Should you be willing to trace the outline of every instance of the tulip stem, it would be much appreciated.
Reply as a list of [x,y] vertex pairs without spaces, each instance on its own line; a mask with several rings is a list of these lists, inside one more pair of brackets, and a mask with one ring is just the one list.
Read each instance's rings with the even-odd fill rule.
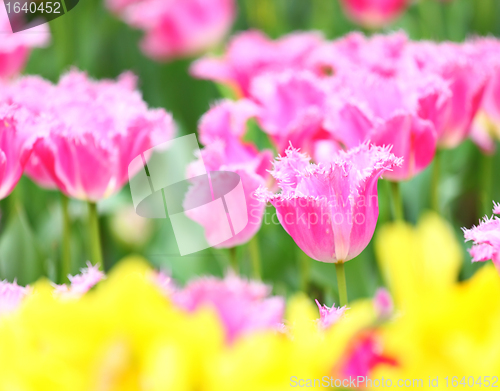
[[236,274],[239,274],[239,268],[237,254],[237,249],[236,247],[233,247],[229,248],[229,259],[231,267]]
[[258,240],[257,235],[253,235],[255,236],[249,241],[249,250],[252,263],[253,275],[254,278],[260,280],[261,278],[261,267],[260,246]]
[[480,201],[481,206],[479,210],[481,211],[480,216],[489,215],[491,214],[492,202],[492,166],[493,160],[491,156],[485,154],[481,156],[482,162],[481,179],[482,185]]
[[71,225],[68,207],[69,201],[67,196],[61,193],[61,203],[62,211],[63,225],[61,255],[61,260],[60,279],[62,283],[68,282],[68,276],[71,272]]
[[301,291],[307,293],[309,286],[310,272],[311,260],[307,254],[301,250],[299,249],[300,255],[299,253],[300,263],[300,285]]
[[404,216],[403,205],[400,187],[399,182],[390,182],[392,194],[393,207],[393,211],[394,219],[400,221],[404,221]]
[[434,211],[438,213],[440,212],[439,203],[439,185],[441,165],[440,162],[440,152],[438,149],[435,154],[433,165],[432,173],[431,192],[431,206]]
[[348,305],[347,292],[344,262],[340,261],[336,263],[335,263],[338,286],[338,289],[340,305],[342,307]]
[[99,265],[104,271],[104,266],[103,262],[101,242],[100,237],[99,220],[98,216],[96,203],[88,201],[88,218],[89,236],[91,252],[91,263],[94,265]]

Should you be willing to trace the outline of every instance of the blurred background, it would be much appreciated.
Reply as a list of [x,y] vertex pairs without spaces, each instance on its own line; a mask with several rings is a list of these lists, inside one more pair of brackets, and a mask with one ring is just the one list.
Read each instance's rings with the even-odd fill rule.
[[[143,32],[131,28],[109,12],[102,0],[82,0],[69,14],[50,22],[52,41],[49,47],[33,50],[24,74],[36,74],[55,82],[61,74],[73,67],[86,71],[93,78],[114,78],[128,69],[139,77],[139,88],[150,107],[162,107],[172,113],[178,126],[178,135],[196,132],[199,119],[221,95],[221,90],[212,82],[195,79],[189,75],[188,68],[193,59],[185,59],[162,63],[148,58],[138,49]],[[30,284],[42,275],[56,280],[56,265],[60,256],[62,221],[60,192],[42,190],[24,176],[13,193],[0,203],[0,279],[16,280],[21,284]],[[228,266],[228,250],[209,249],[190,256],[180,257],[169,220],[144,220],[135,214],[128,185],[119,194],[98,204],[106,270],[129,253],[143,254],[153,265],[169,272],[180,282],[203,274],[223,275]],[[455,227],[457,238],[462,244],[463,235],[459,227],[469,227],[478,223],[479,218],[491,212],[491,199],[500,201],[500,156],[484,156],[472,142],[466,140],[458,149],[442,151],[440,188],[442,213]],[[471,36],[500,35],[500,2],[496,0],[421,0],[415,2],[388,28],[376,32],[404,30],[413,39],[424,39],[461,41]],[[317,30],[330,40],[361,28],[345,17],[338,0],[238,0],[238,18],[233,27],[233,32],[255,28],[274,38],[296,30]],[[273,217],[274,209],[269,206],[258,239],[261,251],[263,280],[273,284],[274,293],[288,296],[301,288],[302,252]],[[347,262],[346,269],[350,299],[373,296],[375,290],[383,284],[375,262],[373,248],[371,243],[355,262]],[[86,231],[87,205],[72,199],[69,206],[72,229],[72,273],[76,274],[90,257]],[[414,222],[430,204],[431,165],[422,175],[402,184],[405,212],[408,220]],[[337,298],[334,267],[311,261],[309,265],[310,284],[307,289],[311,296],[329,304]],[[379,225],[391,219],[388,183],[379,181],[380,210]],[[250,275],[250,259],[248,245],[236,249],[242,274]],[[480,265],[471,263],[463,244],[464,261],[461,278],[466,280]],[[222,53],[224,44],[214,52]],[[375,31],[360,30],[368,34]]]

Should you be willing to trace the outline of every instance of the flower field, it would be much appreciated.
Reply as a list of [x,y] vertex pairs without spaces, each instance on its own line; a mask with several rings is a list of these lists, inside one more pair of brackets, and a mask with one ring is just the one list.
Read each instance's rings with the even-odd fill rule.
[[500,3],[493,0],[82,0],[63,15],[43,24],[37,16],[25,17],[34,27],[20,31],[10,3],[0,8],[0,391],[79,390],[271,391],[293,389],[463,388],[476,389],[500,387],[500,154]]

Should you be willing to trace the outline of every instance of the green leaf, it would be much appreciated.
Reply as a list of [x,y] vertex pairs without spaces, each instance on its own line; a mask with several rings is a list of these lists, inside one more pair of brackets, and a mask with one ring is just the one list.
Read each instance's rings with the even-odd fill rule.
[[12,282],[15,278],[20,284],[25,285],[36,281],[43,273],[43,268],[38,245],[26,217],[24,212],[19,204],[17,204],[14,211],[0,237],[0,275],[2,279],[6,279]]

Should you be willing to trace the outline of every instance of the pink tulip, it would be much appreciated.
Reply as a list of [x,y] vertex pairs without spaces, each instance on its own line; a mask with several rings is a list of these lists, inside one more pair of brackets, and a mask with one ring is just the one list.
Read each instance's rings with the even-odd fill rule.
[[[200,140],[207,146],[202,150],[201,159],[190,167],[190,177],[203,174],[206,168],[207,172],[218,171],[236,172],[241,179],[247,208],[236,208],[239,212],[247,214],[243,216],[232,216],[233,219],[248,221],[245,227],[238,233],[229,239],[214,246],[220,248],[234,247],[248,242],[260,229],[265,208],[265,204],[254,197],[255,191],[264,184],[268,175],[267,170],[270,166],[272,155],[271,151],[259,152],[253,145],[241,142],[246,128],[246,121],[257,113],[257,107],[248,101],[243,100],[238,102],[223,101],[205,114],[200,123]],[[198,210],[187,210],[186,214],[192,219],[204,227],[208,243],[218,243],[217,237],[220,233],[218,227],[212,216]],[[233,181],[225,179],[224,175],[211,176],[212,181],[210,186],[218,188],[211,190],[220,194],[226,194],[233,189]],[[207,185],[206,181],[194,181],[194,184],[186,196],[186,202],[201,194],[210,193],[208,189],[203,190]]]
[[494,140],[492,136],[492,125],[488,117],[487,118],[483,111],[477,114],[471,127],[469,137],[474,144],[476,144],[483,154],[488,155],[493,155],[496,150],[496,145]]
[[402,65],[405,61],[404,53],[409,40],[405,32],[401,32],[385,35],[378,34],[368,37],[361,33],[357,32],[352,32],[334,41],[325,43],[314,50],[309,57],[308,61],[308,65],[320,74],[331,74],[337,76],[339,75],[350,74],[359,70],[365,71],[367,70],[384,76],[391,77],[397,75]]
[[[201,118],[199,126],[199,134],[201,143],[208,147],[215,143],[220,143],[223,148],[223,152],[228,162],[241,163],[254,162],[253,169],[256,173],[263,177],[268,175],[266,170],[270,167],[270,151],[266,151],[265,154],[259,154],[255,146],[250,143],[243,141],[247,128],[247,124],[250,119],[255,118],[259,115],[260,109],[256,104],[249,100],[243,99],[235,102],[228,100],[224,100],[220,102],[213,107]],[[221,162],[220,165],[225,163]]]
[[118,15],[120,15],[126,11],[128,7],[135,4],[139,4],[145,1],[143,0],[106,0],[106,5],[109,10]]
[[474,55],[474,50],[468,45],[461,45],[453,43],[436,44],[431,42],[416,42],[409,44],[408,53],[418,67],[418,73],[402,71],[402,77],[411,78],[421,77],[426,74],[440,75],[449,85],[452,95],[449,105],[447,117],[441,125],[437,127],[438,145],[443,148],[454,148],[470,135],[471,123],[480,106],[487,80],[487,73],[484,68],[478,65],[478,60]]
[[383,27],[391,23],[404,12],[409,5],[409,0],[342,0],[341,2],[347,15],[355,22],[366,27],[375,29]]
[[166,60],[178,57],[192,56],[206,51],[217,45],[229,31],[235,18],[236,9],[234,0],[144,0],[140,1],[114,0],[108,0],[108,7],[115,12],[122,13],[125,20],[133,26],[144,30],[146,34],[141,46],[143,51],[149,56],[155,59]]
[[473,121],[470,137],[479,147],[485,154],[494,154],[496,146],[493,138],[500,139],[500,61],[498,57],[498,53],[500,49],[500,40],[492,38],[473,39],[469,44],[475,52],[475,63],[486,69],[488,78],[479,110]]
[[56,292],[60,294],[65,297],[71,297],[78,298],[82,296],[101,281],[105,276],[103,272],[99,270],[99,265],[93,265],[89,262],[87,262],[87,267],[82,269],[80,274],[73,276],[69,275],[68,278],[71,284],[67,285],[56,285]]
[[338,159],[331,163],[318,165],[310,164],[308,156],[291,147],[286,151],[286,155],[276,160],[272,174],[283,193],[274,195],[261,187],[258,192],[258,196],[274,205],[280,222],[285,230],[308,256],[318,261],[332,263],[349,261],[361,253],[371,239],[378,219],[377,180],[384,172],[402,164],[402,159],[390,154],[390,148],[377,147],[365,143],[347,152],[340,152]]
[[25,166],[32,152],[33,146],[39,137],[34,134],[31,134],[22,128],[29,127],[30,122],[29,113],[22,109],[14,105],[1,104],[0,107],[0,200],[9,195],[16,185],[22,175]]
[[[491,76],[487,84],[481,106],[482,109],[492,123],[492,129],[497,137],[500,138],[500,60],[497,60],[497,62],[491,66]],[[497,50],[500,50],[500,44],[499,44]]]
[[194,63],[191,69],[191,74],[197,78],[207,79],[226,84],[235,89],[237,95],[248,96],[252,79],[259,75],[269,72],[280,72],[288,69],[299,70],[305,67],[309,54],[322,43],[322,37],[316,33],[293,33],[285,36],[275,41],[271,40],[263,34],[257,31],[247,31],[235,36],[230,43],[225,55],[221,58],[215,58],[211,57],[203,58]]
[[[356,73],[344,80],[332,100],[329,120],[325,125],[337,140],[349,149],[369,140],[375,146],[393,145],[393,154],[404,158],[403,164],[386,174],[387,179],[398,181],[409,179],[424,170],[431,162],[435,153],[437,137],[435,127],[442,120],[449,97],[449,92],[445,83],[439,78],[430,78],[416,82],[410,81],[403,83],[394,78],[385,78],[370,74],[362,74]],[[423,115],[430,119],[422,119]]]
[[379,319],[387,319],[392,315],[394,308],[392,297],[390,293],[384,288],[379,288],[376,292],[375,296],[373,301],[374,303],[375,310]]
[[15,282],[14,283],[10,283],[6,281],[0,281],[0,317],[13,311],[17,309],[25,297],[29,292],[29,288],[27,288],[20,286]]
[[329,134],[322,128],[326,113],[327,93],[322,81],[312,73],[307,71],[293,71],[289,70],[278,74],[268,74],[255,78],[251,86],[250,95],[261,107],[258,117],[261,127],[273,140],[279,153],[283,153],[290,143],[311,155],[315,149],[315,141],[326,138],[330,138]]
[[[472,257],[472,262],[483,262],[491,259],[500,272],[500,218],[494,216],[490,218],[485,217],[478,226],[468,229],[463,228],[465,240],[474,242],[469,252]],[[500,204],[494,203],[494,208],[493,213],[500,216]]]
[[[47,86],[44,82],[30,77],[21,83],[23,87],[13,94],[13,99],[31,111],[36,119],[37,127],[45,132],[45,136],[34,148],[32,159],[26,169],[28,175],[36,182],[43,186],[59,188],[62,192],[71,197],[95,202],[116,193],[129,180],[128,167],[131,160],[144,151],[173,137],[174,127],[171,116],[161,109],[150,111],[139,93],[135,89],[135,78],[130,74],[123,74],[117,82],[109,80],[95,81],[88,78],[86,74],[72,71],[62,77],[59,84]],[[34,93],[40,93],[36,101],[31,97],[30,90]]]
[[[410,42],[404,33],[399,32],[391,35],[378,35],[368,38],[359,33],[353,33],[336,41],[319,46],[309,57],[307,63],[308,67],[321,74],[333,74],[337,76],[344,76],[368,71],[384,77],[408,81],[423,79],[430,77],[441,77],[448,85],[451,93],[449,101],[441,109],[439,122],[435,123],[439,146],[443,148],[454,148],[470,135],[471,123],[479,108],[488,78],[488,64],[492,58],[498,63],[495,54],[497,52],[495,40],[490,39],[486,49],[477,51],[480,44],[475,41],[459,44],[447,42],[439,44],[425,41]],[[424,117],[434,121],[436,118]],[[494,89],[494,82],[489,88]]]
[[201,278],[190,282],[186,287],[172,294],[172,299],[177,305],[188,311],[194,311],[203,306],[213,307],[219,315],[226,329],[227,342],[232,342],[235,338],[248,333],[269,329],[279,330],[283,321],[285,302],[282,297],[269,297],[271,288],[258,282],[246,281],[230,273],[222,280],[212,277]]
[[369,376],[373,369],[380,365],[396,366],[397,362],[393,359],[384,355],[383,352],[383,347],[381,343],[380,338],[375,331],[368,330],[355,338],[348,350],[344,355],[345,359],[339,369],[339,374],[343,379],[356,378],[359,376],[365,378]]
[[318,321],[319,326],[323,329],[327,329],[339,321],[346,311],[347,307],[341,307],[337,308],[334,306],[331,308],[325,305],[321,305],[318,300],[314,300],[319,308],[320,318]]
[[12,78],[20,73],[26,64],[31,48],[46,46],[50,40],[50,33],[47,25],[43,24],[32,28],[28,31],[24,31],[13,33],[10,24],[4,4],[0,5],[0,30],[2,34],[2,38],[0,41],[0,79]]

